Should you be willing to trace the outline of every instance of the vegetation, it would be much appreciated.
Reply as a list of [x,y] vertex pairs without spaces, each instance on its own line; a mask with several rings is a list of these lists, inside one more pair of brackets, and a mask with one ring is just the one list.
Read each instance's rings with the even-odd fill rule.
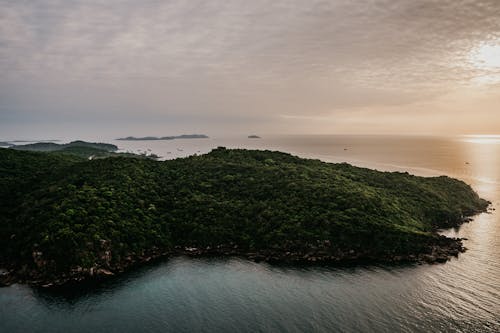
[[88,148],[101,150],[109,152],[113,152],[118,150],[118,147],[116,145],[105,143],[94,143],[78,140],[65,144],[59,144],[51,142],[39,142],[30,144],[20,145],[13,146],[12,149],[20,150],[33,151],[57,151],[69,148]]
[[489,205],[463,182],[446,177],[422,178],[403,173],[380,172],[344,164],[334,164],[299,158],[285,153],[218,148],[207,154],[162,162],[121,157],[91,160],[61,153],[42,153],[0,149],[0,260],[19,275],[29,276],[31,280],[47,281],[51,278],[92,274],[95,269],[118,271],[153,254],[168,253],[180,248],[215,249],[237,249],[239,254],[262,253],[266,255],[305,257],[313,251],[331,259],[345,259],[348,254],[356,253],[356,258],[385,258],[418,254],[443,241],[433,232],[436,228],[455,225],[467,216],[483,210]]
[[65,144],[59,144],[51,142],[40,142],[22,145],[14,145],[10,147],[11,149],[27,151],[50,152],[66,155],[72,155],[84,158],[93,159],[97,158],[114,157],[120,156],[121,157],[147,158],[152,159],[159,159],[158,155],[144,153],[140,154],[128,153],[121,153],[115,152],[119,149],[116,145],[105,143],[92,143],[78,140]]

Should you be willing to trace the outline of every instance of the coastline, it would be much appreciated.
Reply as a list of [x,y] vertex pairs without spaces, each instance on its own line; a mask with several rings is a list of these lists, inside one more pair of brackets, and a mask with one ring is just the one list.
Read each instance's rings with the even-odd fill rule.
[[[163,250],[155,248],[140,254],[132,254],[128,256],[120,263],[106,267],[74,268],[68,273],[63,273],[59,275],[43,276],[33,269],[29,269],[25,266],[20,268],[0,269],[0,288],[9,286],[13,284],[25,284],[36,287],[49,288],[61,287],[65,285],[92,282],[96,282],[116,276],[154,261],[182,256],[197,258],[204,257],[223,257],[228,258],[237,257],[256,262],[265,262],[271,264],[279,264],[340,267],[364,264],[386,264],[391,265],[414,264],[440,264],[445,263],[453,257],[458,257],[460,253],[464,253],[467,249],[463,244],[464,238],[452,238],[437,234],[438,228],[434,232],[435,237],[433,243],[426,244],[424,252],[414,253],[373,254],[368,251],[357,251],[353,249],[340,249],[332,247],[328,240],[322,241],[301,250],[294,250],[287,248],[283,248],[252,250],[242,249],[233,244],[221,244],[214,247],[176,246],[170,250]],[[476,211],[456,222],[448,228],[455,228],[472,221],[474,216],[488,211],[488,207],[483,211]]]

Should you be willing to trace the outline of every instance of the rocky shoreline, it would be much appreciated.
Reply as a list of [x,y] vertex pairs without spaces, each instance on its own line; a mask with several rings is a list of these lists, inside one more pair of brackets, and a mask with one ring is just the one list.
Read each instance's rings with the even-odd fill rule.
[[255,251],[239,249],[237,245],[231,244],[220,245],[216,247],[183,247],[177,246],[171,251],[162,251],[155,249],[139,255],[135,254],[126,257],[120,264],[100,266],[96,266],[89,268],[76,267],[68,272],[50,276],[43,276],[35,269],[29,269],[26,265],[20,268],[15,268],[0,270],[0,286],[6,286],[16,283],[26,284],[48,288],[59,286],[70,283],[77,283],[92,280],[98,280],[117,275],[137,266],[159,259],[179,256],[200,257],[236,257],[243,258],[257,262],[266,262],[272,264],[312,265],[326,265],[335,266],[352,265],[362,263],[404,264],[407,263],[424,264],[444,263],[452,257],[456,257],[466,250],[460,238],[450,238],[438,235],[436,243],[428,246],[422,253],[408,254],[394,254],[374,255],[367,252],[360,252],[353,249],[343,250],[331,248],[329,241],[324,241],[313,246],[306,250],[295,251],[288,249],[270,249]]
[[[350,266],[358,264],[387,264],[391,265],[406,264],[431,264],[444,263],[468,249],[462,243],[467,238],[452,238],[437,234],[439,230],[459,227],[463,224],[473,221],[472,216],[482,213],[490,213],[495,209],[488,207],[484,210],[471,212],[457,221],[448,221],[443,225],[435,229],[436,237],[433,243],[426,246],[424,250],[418,253],[394,254],[374,254],[369,251],[357,251],[353,249],[341,249],[332,247],[329,240],[317,241],[300,250],[288,248],[273,248],[250,251],[232,243],[219,245],[214,247],[176,246],[172,249],[166,250],[155,248],[140,254],[131,254],[127,256],[117,264],[111,264],[111,254],[108,241],[101,240],[101,251],[99,255],[103,263],[90,268],[75,267],[68,272],[50,275],[43,275],[35,268],[30,268],[26,265],[19,267],[10,266],[0,263],[0,288],[17,283],[46,288],[62,286],[68,284],[102,280],[119,275],[124,272],[156,260],[180,256],[197,257],[235,257],[242,258],[256,262],[266,262],[272,264],[280,264],[320,266]],[[41,254],[35,251],[32,256],[36,267],[41,268],[46,264],[41,258]]]

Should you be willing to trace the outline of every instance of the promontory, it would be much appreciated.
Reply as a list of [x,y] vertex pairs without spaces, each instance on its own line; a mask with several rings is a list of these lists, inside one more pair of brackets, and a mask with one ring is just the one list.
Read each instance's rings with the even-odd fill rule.
[[349,165],[326,163],[318,160],[304,159],[281,152],[219,148],[207,154],[165,161],[158,161],[118,156],[91,160],[74,155],[0,149],[0,267],[4,269],[0,279],[3,284],[17,282],[48,286],[118,274],[137,264],[159,257],[180,254],[192,255],[241,256],[257,261],[318,264],[330,265],[371,261],[384,262],[443,262],[464,250],[461,240],[438,235],[436,229],[458,226],[470,216],[485,210],[489,203],[481,198],[464,182],[444,176],[425,178],[397,172],[381,172]]

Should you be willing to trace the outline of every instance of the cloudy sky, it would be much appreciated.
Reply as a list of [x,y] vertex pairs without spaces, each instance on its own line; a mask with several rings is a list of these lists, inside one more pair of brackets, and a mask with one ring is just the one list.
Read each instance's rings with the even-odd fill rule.
[[138,135],[165,135],[197,132],[212,135],[238,133],[396,133],[443,134],[500,133],[500,1],[496,0],[365,0],[296,1],[227,0],[221,1],[137,0],[0,0],[0,139]]

